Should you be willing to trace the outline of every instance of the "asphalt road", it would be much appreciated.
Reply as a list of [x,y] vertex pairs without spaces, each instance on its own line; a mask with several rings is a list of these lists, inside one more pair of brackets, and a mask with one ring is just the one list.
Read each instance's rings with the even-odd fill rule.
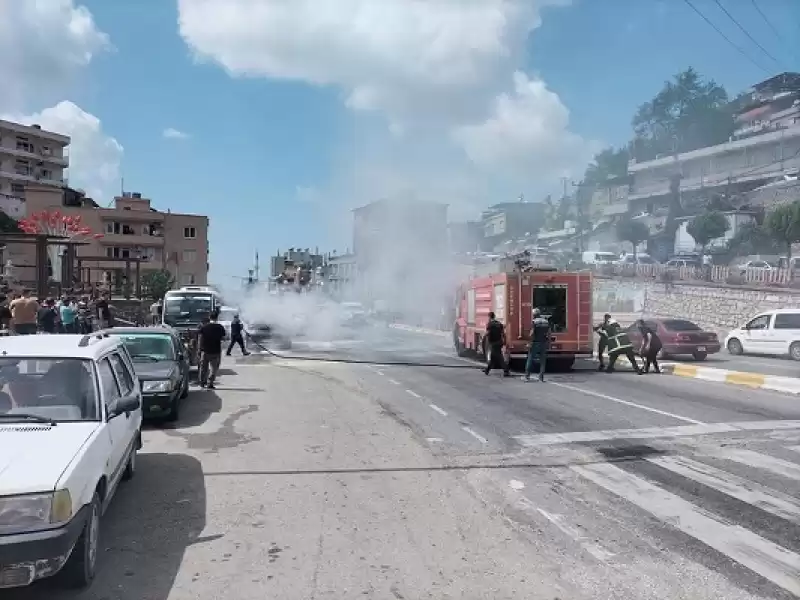
[[[377,331],[364,341],[305,343],[281,358],[256,356],[227,362],[217,392],[193,391],[179,422],[173,427],[149,426],[136,478],[124,484],[103,521],[101,570],[92,589],[72,596],[42,585],[4,597],[90,600],[333,599],[637,599],[691,600],[800,598],[800,406],[794,397],[663,375],[602,374],[586,362],[571,373],[552,374],[544,384],[483,374],[475,363],[453,357],[445,340],[410,333]],[[438,364],[433,367],[305,360],[310,356],[322,359]]]

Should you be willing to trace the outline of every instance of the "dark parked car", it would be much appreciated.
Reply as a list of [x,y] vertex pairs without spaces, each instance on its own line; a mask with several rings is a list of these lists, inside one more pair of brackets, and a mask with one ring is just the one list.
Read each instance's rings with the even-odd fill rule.
[[[721,344],[716,333],[704,331],[701,327],[690,321],[681,319],[646,319],[646,324],[657,333],[663,344],[661,355],[664,359],[676,355],[691,355],[696,360],[705,360],[709,354],[718,353],[721,348]],[[629,328],[628,332],[635,349],[639,348],[642,342],[642,337],[636,323]]]
[[186,349],[176,330],[165,326],[137,328],[114,328],[106,331],[111,335],[121,337],[133,361],[135,371],[140,381],[143,400],[143,415],[148,418],[160,418],[169,421],[176,421],[179,415],[181,401],[188,396],[190,367]]
[[273,345],[282,350],[289,350],[292,346],[291,338],[286,334],[273,325],[258,322],[245,325],[245,334],[254,343],[260,345]]

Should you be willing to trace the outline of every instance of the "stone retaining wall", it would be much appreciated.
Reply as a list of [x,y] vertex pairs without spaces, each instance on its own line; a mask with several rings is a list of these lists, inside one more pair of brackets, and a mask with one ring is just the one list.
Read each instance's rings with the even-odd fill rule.
[[800,291],[746,288],[721,284],[695,285],[626,279],[596,277],[594,293],[594,312],[633,313],[654,317],[680,317],[689,319],[708,329],[724,333],[735,327],[742,325],[746,320],[762,311],[785,308],[800,308]]

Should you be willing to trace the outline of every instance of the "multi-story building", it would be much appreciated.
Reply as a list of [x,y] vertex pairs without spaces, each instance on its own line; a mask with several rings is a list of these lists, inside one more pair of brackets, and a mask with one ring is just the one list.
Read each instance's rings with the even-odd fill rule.
[[793,73],[787,72],[758,83],[734,100],[734,104],[737,108],[735,119],[737,127],[733,136],[735,140],[791,127],[800,123],[800,73]]
[[[40,184],[28,184],[24,191],[24,214],[58,210],[62,215],[80,216],[83,225],[102,237],[89,236],[77,250],[77,255],[81,262],[83,281],[111,284],[118,281],[125,267],[124,259],[138,259],[143,274],[150,270],[165,269],[171,272],[179,285],[206,284],[209,267],[208,227],[210,222],[206,216],[157,211],[151,205],[151,201],[138,193],[126,193],[114,199],[113,207],[104,208],[75,190]],[[34,254],[32,245],[8,243],[5,255],[17,268],[20,279],[25,279],[25,273],[33,274]]]
[[482,213],[481,222],[483,229],[483,236],[486,244],[485,249],[490,250],[505,242],[516,241],[524,241],[535,236],[544,223],[545,213],[545,204],[538,202],[530,202],[521,201],[499,203],[491,206]]
[[347,252],[343,254],[338,254],[333,252],[328,256],[325,269],[326,271],[326,285],[330,294],[337,298],[348,298],[354,296],[356,291],[355,287],[357,280],[356,275],[357,271],[356,258],[354,254]]
[[14,218],[19,218],[23,213],[24,191],[26,185],[32,184],[59,189],[64,186],[64,174],[69,165],[66,149],[70,143],[70,137],[44,130],[38,125],[28,126],[9,121],[0,120],[0,210]]
[[464,222],[454,222],[448,224],[449,251],[453,254],[458,254],[480,252],[483,248],[484,240],[482,223],[478,221],[466,221]]

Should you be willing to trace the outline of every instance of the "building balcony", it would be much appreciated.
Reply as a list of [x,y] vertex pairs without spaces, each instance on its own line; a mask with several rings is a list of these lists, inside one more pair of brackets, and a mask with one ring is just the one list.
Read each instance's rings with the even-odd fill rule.
[[31,183],[62,188],[66,185],[66,180],[62,178],[51,177],[49,178],[45,178],[27,173],[0,170],[0,177],[10,179],[14,181]]
[[69,158],[66,156],[57,156],[51,153],[43,152],[32,152],[16,148],[6,147],[0,146],[0,155],[7,155],[16,158],[39,162],[39,161],[65,168],[69,166]]
[[165,241],[163,236],[136,234],[123,234],[109,233],[106,231],[99,231],[105,236],[99,240],[102,245],[125,246],[137,246],[160,247],[164,247]]
[[625,201],[620,201],[607,205],[602,208],[602,215],[605,217],[610,217],[622,215],[628,212],[629,208],[629,203],[626,199]]

